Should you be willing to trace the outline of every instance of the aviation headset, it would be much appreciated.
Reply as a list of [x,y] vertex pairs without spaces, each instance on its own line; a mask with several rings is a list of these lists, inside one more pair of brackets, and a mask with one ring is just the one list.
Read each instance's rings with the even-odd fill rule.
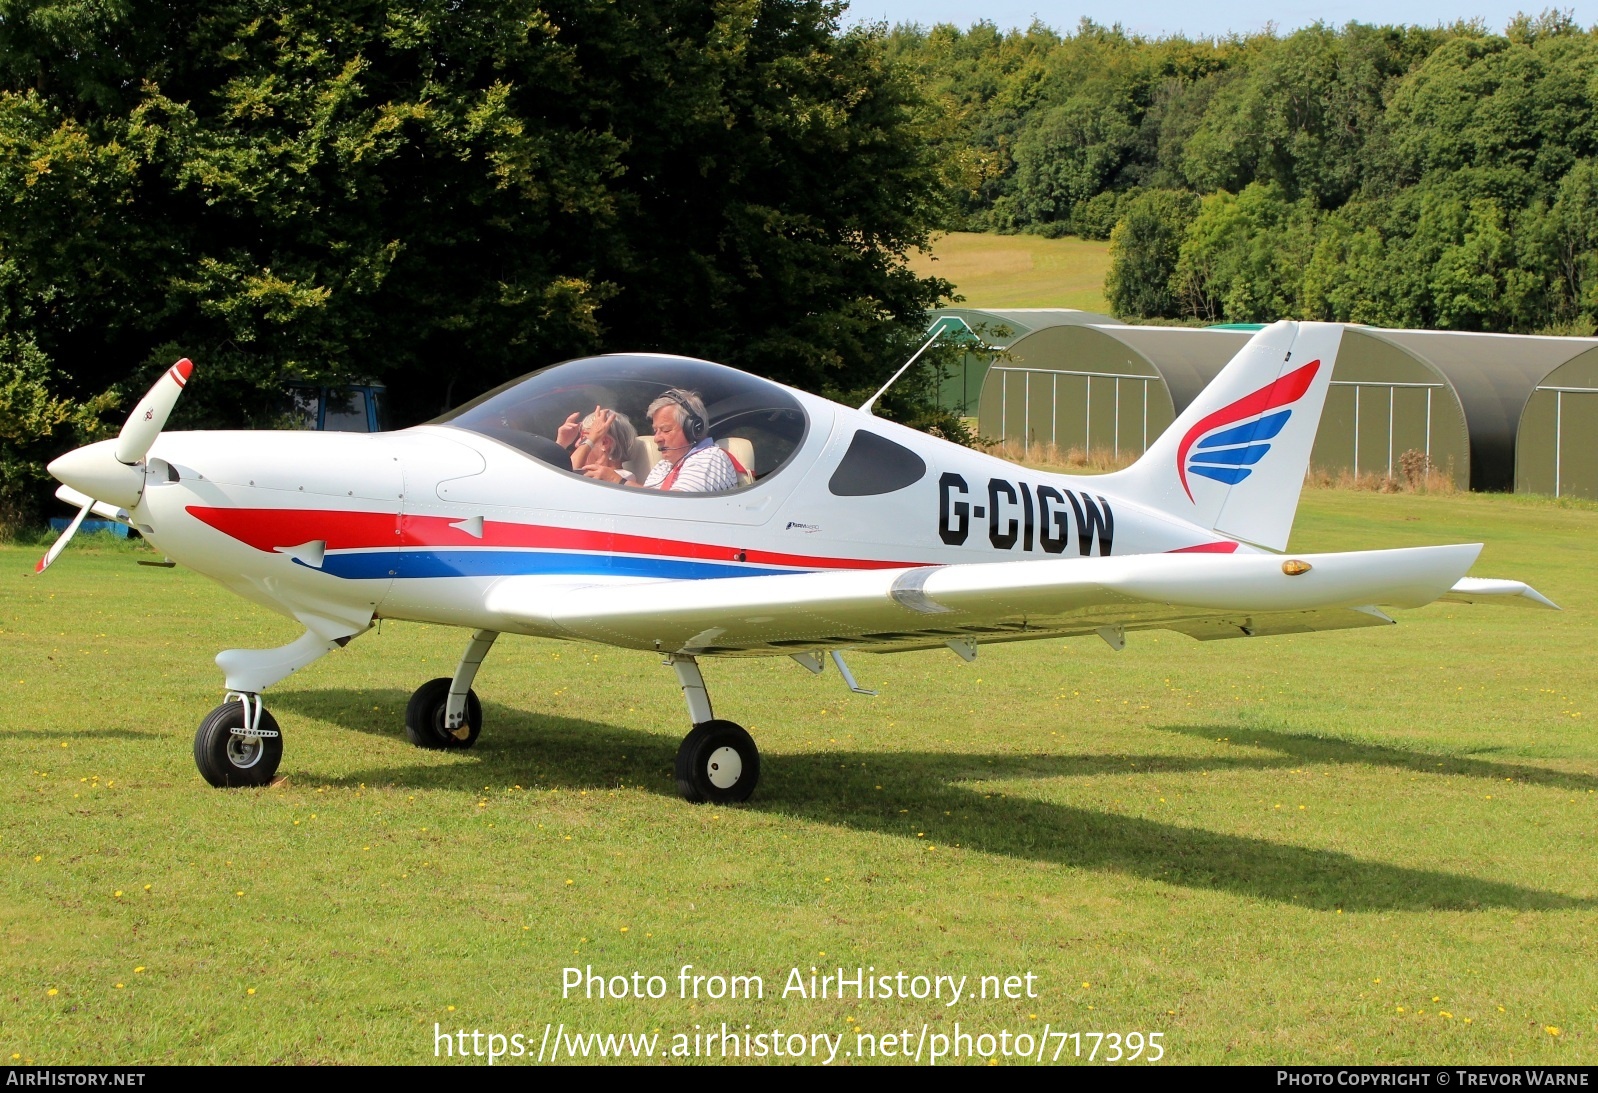
[[666,390],[661,397],[668,399],[679,406],[684,414],[681,424],[685,439],[690,445],[695,444],[706,435],[707,427],[704,418],[695,411],[679,390],[674,388]]

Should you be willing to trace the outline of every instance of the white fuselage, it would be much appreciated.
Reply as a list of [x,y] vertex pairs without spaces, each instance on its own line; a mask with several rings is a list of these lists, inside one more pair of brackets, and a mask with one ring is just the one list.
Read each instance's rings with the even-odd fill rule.
[[[132,514],[135,525],[166,555],[267,606],[305,621],[310,616],[360,629],[375,616],[501,631],[538,633],[537,625],[498,616],[486,606],[491,586],[504,576],[539,574],[562,586],[598,581],[715,578],[816,570],[1153,553],[1185,550],[1248,551],[1248,546],[1105,491],[1093,476],[1065,476],[1033,471],[796,391],[810,422],[803,440],[782,467],[741,492],[699,495],[603,485],[558,469],[495,440],[464,429],[430,424],[394,433],[202,432],[162,434],[151,450],[149,482]],[[927,467],[909,486],[864,496],[837,496],[828,483],[859,429],[915,452]]]

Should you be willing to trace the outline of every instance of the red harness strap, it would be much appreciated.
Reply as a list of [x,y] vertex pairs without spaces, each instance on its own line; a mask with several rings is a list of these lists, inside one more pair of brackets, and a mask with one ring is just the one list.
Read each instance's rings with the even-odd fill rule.
[[[657,488],[667,492],[671,489],[683,466],[691,456],[697,453],[691,452],[679,461],[662,481]],[[753,477],[747,469],[729,452],[724,449],[720,449],[726,454],[740,478],[744,476]]]

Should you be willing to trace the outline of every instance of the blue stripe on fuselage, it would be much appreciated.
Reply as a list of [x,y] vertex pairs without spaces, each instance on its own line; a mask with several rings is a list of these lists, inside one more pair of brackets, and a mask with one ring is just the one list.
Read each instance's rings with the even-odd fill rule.
[[604,575],[674,579],[704,579],[725,577],[775,575],[809,570],[790,570],[694,560],[583,553],[483,549],[326,553],[320,571],[345,579],[363,579],[503,576],[531,574]]

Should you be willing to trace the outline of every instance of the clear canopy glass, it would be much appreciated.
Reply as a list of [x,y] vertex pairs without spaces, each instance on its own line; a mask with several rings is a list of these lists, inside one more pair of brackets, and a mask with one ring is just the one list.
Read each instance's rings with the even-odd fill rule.
[[671,388],[695,392],[706,404],[709,436],[746,466],[751,475],[737,488],[744,488],[777,472],[801,445],[809,423],[798,399],[778,385],[725,366],[690,358],[655,354],[617,354],[574,360],[547,367],[492,390],[431,422],[465,429],[495,439],[571,474],[571,452],[556,439],[560,428],[574,412],[585,417],[599,406],[625,416],[641,436],[631,460],[641,467],[657,458],[646,413],[649,404]]

